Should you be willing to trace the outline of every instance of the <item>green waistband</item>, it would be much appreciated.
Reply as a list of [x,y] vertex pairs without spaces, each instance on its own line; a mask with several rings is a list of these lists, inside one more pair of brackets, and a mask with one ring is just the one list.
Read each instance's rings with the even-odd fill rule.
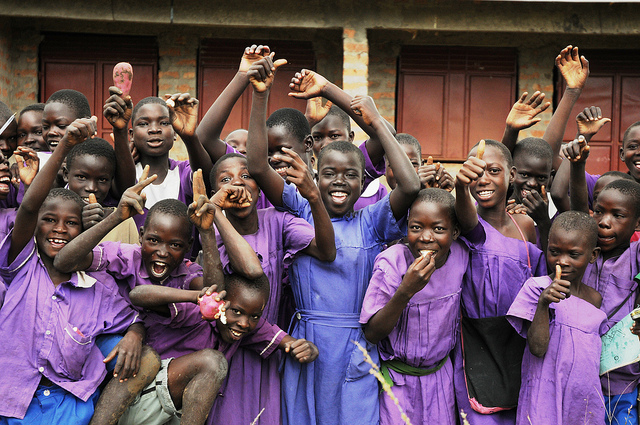
[[386,382],[392,387],[394,383],[390,375],[389,370],[390,368],[396,372],[412,376],[426,376],[435,373],[443,367],[449,357],[447,355],[432,368],[420,368],[411,366],[399,360],[395,359],[387,361],[381,361],[381,365],[380,370]]

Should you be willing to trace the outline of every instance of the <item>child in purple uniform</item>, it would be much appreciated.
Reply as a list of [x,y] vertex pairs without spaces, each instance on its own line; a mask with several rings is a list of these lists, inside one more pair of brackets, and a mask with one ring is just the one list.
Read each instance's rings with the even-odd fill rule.
[[[598,226],[598,246],[602,253],[593,265],[589,265],[585,273],[584,282],[602,294],[602,310],[608,315],[603,333],[607,331],[631,312],[640,300],[638,293],[638,285],[634,278],[640,271],[640,245],[636,242],[630,243],[630,238],[640,226],[640,185],[634,181],[621,179],[609,183],[599,194],[594,206],[593,216]],[[637,406],[638,383],[640,378],[640,365],[635,363],[615,370],[602,376],[601,382],[607,408],[607,423],[638,423]],[[571,163],[570,185],[571,195],[571,208],[579,211],[588,212],[588,197],[585,173],[585,164],[589,154],[589,146],[582,140],[577,140],[566,145],[562,150]]]
[[557,270],[549,276],[531,278],[527,280],[508,311],[508,320],[521,336],[528,338],[522,364],[522,385],[520,390],[517,421],[518,425],[540,424],[577,425],[602,423],[605,415],[601,388],[599,382],[599,370],[602,326],[606,320],[606,314],[600,308],[602,297],[597,291],[582,282],[586,267],[594,263],[600,251],[596,246],[598,230],[594,220],[587,213],[573,211],[562,214],[555,219],[550,231],[547,255],[548,270]]
[[[506,424],[515,423],[517,398],[513,397],[519,388],[520,380],[520,364],[525,342],[519,337],[508,323],[505,316],[512,302],[525,281],[530,277],[545,274],[545,267],[542,252],[535,246],[536,234],[532,218],[522,214],[510,215],[505,210],[508,187],[513,180],[515,172],[509,150],[501,143],[486,139],[485,153],[481,158],[477,158],[479,146],[473,148],[458,174],[456,180],[456,211],[463,237],[470,249],[471,257],[461,291],[462,331],[454,352],[454,384],[458,407],[468,415],[470,423],[477,425],[491,423]],[[493,373],[501,373],[495,379],[506,384],[499,392],[484,377],[491,377]],[[474,374],[486,370],[482,363],[495,366],[495,372]],[[482,353],[490,353],[491,357],[483,358]],[[504,395],[499,399],[495,395]]]
[[[292,261],[299,253],[313,256],[321,260],[331,261],[335,256],[335,241],[331,222],[325,223],[328,227],[320,227],[323,222],[320,217],[315,221],[316,229],[306,221],[291,214],[274,208],[255,209],[260,191],[254,179],[248,174],[246,157],[234,153],[225,155],[216,162],[211,173],[211,186],[216,192],[242,189],[250,195],[252,202],[245,207],[225,209],[225,214],[231,224],[245,239],[258,255],[271,286],[270,295],[261,315],[269,322],[284,327],[288,326],[288,321],[283,324],[279,319],[283,289],[283,280]],[[260,419],[266,423],[280,423],[280,377],[278,370],[281,358],[278,354],[264,359],[253,351],[241,347],[229,365],[229,377],[244,376],[245,385],[227,385],[223,396],[215,403],[213,417],[224,417],[228,424],[250,424],[261,410],[265,409]],[[317,187],[301,161],[293,163],[301,179],[293,179],[302,194],[308,198],[315,195],[319,199]],[[218,243],[222,265],[229,272],[230,256],[221,237]],[[237,412],[237,399],[246,399],[256,401]],[[318,214],[327,214],[322,203],[317,202]]]
[[132,324],[136,319],[136,313],[119,294],[115,282],[106,273],[64,273],[54,268],[53,263],[60,250],[82,231],[82,201],[76,194],[64,189],[49,190],[64,158],[72,146],[96,133],[95,120],[81,119],[70,123],[56,151],[34,180],[33,188],[27,192],[16,217],[16,223],[20,231],[11,233],[0,246],[1,273],[7,289],[0,315],[1,322],[0,333],[5,344],[0,372],[0,389],[4,401],[0,407],[0,424],[22,423],[17,418],[40,423],[67,423],[72,419],[74,423],[87,424],[93,415],[93,408],[98,396],[97,388],[106,375],[102,354],[94,342],[97,335],[121,331],[133,326],[116,348],[117,353],[130,353],[121,357],[115,372],[125,379],[136,373],[135,357],[140,355],[144,331],[139,324]]
[[[376,257],[372,278],[364,299],[359,321],[364,324],[365,336],[369,342],[378,344],[383,373],[388,379],[405,412],[413,424],[456,424],[455,399],[453,385],[453,368],[449,354],[455,345],[460,313],[460,291],[470,254],[466,246],[456,240],[459,234],[455,212],[455,201],[452,195],[442,189],[423,189],[411,207],[408,219],[408,235],[406,239],[382,252]],[[380,393],[380,421],[382,425],[404,423],[395,404],[385,393]]]

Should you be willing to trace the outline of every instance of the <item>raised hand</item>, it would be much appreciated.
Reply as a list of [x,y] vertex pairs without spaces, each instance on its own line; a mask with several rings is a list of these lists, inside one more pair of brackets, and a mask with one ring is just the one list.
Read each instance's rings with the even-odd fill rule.
[[363,96],[359,95],[352,98],[350,107],[356,115],[362,116],[363,121],[368,125],[372,125],[373,122],[378,119],[383,119],[379,113],[373,100],[370,96]]
[[589,156],[589,152],[590,148],[585,139],[584,136],[580,135],[577,140],[568,143],[562,147],[562,151],[564,155],[569,161],[574,162],[585,162]]
[[586,108],[576,116],[576,121],[579,135],[583,135],[588,141],[594,135],[607,123],[611,121],[609,118],[603,118],[602,116],[601,107],[592,106]]
[[215,206],[211,204],[206,194],[206,189],[202,174],[202,170],[198,169],[193,175],[193,197],[194,201],[188,206],[188,214],[191,222],[201,231],[206,231],[212,229],[215,213]]
[[409,267],[403,278],[398,291],[402,290],[406,294],[411,297],[423,289],[427,284],[431,276],[435,270],[435,258],[430,253],[426,253],[419,256]]
[[556,265],[555,279],[553,281],[541,294],[540,297],[539,302],[547,306],[553,303],[558,303],[563,300],[569,298],[571,293],[570,290],[570,282],[562,279],[561,272],[561,265]]
[[283,162],[289,165],[286,170],[286,181],[295,184],[299,192],[305,199],[310,200],[311,197],[319,197],[320,193],[306,164],[296,152],[291,149],[283,147],[281,151],[285,154],[274,154],[273,159],[276,162]]
[[541,186],[541,193],[535,190],[531,190],[522,200],[522,204],[526,209],[527,214],[537,223],[549,220],[548,203],[548,198],[544,186]]
[[89,119],[85,118],[80,118],[75,120],[68,126],[62,139],[61,143],[65,142],[70,148],[84,141],[97,135],[97,117],[94,116]]
[[483,175],[486,168],[486,163],[482,159],[485,148],[485,143],[482,139],[477,150],[477,155],[469,157],[463,164],[456,177],[456,181],[464,185],[468,185],[477,180]]
[[189,93],[177,93],[175,94],[165,94],[165,100],[169,109],[170,113],[171,122],[174,129],[181,137],[194,137],[197,124],[198,106],[199,102],[196,98],[192,98]]
[[148,164],[143,170],[142,174],[138,183],[128,189],[124,192],[114,213],[123,221],[137,214],[144,214],[144,207],[146,196],[142,191],[158,177],[155,174],[148,178],[149,168]]
[[258,45],[254,44],[251,46],[245,48],[238,71],[243,73],[247,73],[252,65],[266,56],[270,55],[270,48],[265,45]]
[[97,201],[95,194],[91,193],[89,196],[89,203],[84,206],[82,212],[83,229],[86,230],[92,227],[104,219],[105,215],[105,212],[102,206]]
[[517,204],[517,203],[515,199],[511,199],[507,201],[506,212],[511,215],[516,214],[527,214],[527,209],[525,206],[521,204]]
[[530,127],[541,121],[541,118],[537,116],[545,111],[550,106],[550,102],[543,103],[546,94],[536,91],[528,100],[527,98],[528,92],[524,92],[518,100],[513,106],[508,115],[506,121],[506,125],[511,128],[519,131]]
[[275,77],[275,73],[278,68],[287,63],[287,59],[279,59],[274,61],[275,52],[271,52],[268,56],[266,56],[252,65],[247,73],[248,77],[256,92],[263,93],[270,89]]
[[327,115],[331,108],[333,104],[331,101],[327,101],[323,107],[321,97],[315,97],[307,100],[306,108],[305,112],[305,116],[311,128],[324,119]]
[[586,83],[589,75],[589,61],[583,56],[579,56],[578,47],[574,47],[570,45],[562,50],[555,60],[556,65],[564,78],[566,82],[567,88],[571,88],[582,89]]
[[103,109],[103,115],[112,126],[114,128],[122,130],[127,128],[130,120],[132,116],[133,106],[132,100],[130,95],[123,95],[122,90],[117,87],[113,86],[109,88],[110,97],[105,102]]
[[436,163],[436,180],[437,184],[436,187],[438,187],[449,192],[451,192],[454,188],[454,180],[450,173],[446,169],[439,164],[441,163]]
[[221,210],[232,208],[245,208],[251,206],[252,200],[250,192],[245,187],[239,186],[234,186],[231,184],[226,184],[221,187],[218,190],[211,198],[211,203],[217,208]]
[[37,174],[39,169],[39,158],[35,150],[23,146],[19,146],[14,153],[16,161],[18,176],[19,181],[13,183],[19,183],[20,180],[25,186],[30,186],[33,180]]
[[319,74],[310,70],[304,69],[294,75],[289,86],[292,91],[287,94],[292,97],[303,99],[307,99],[320,96],[322,95],[322,91],[329,82],[328,80]]

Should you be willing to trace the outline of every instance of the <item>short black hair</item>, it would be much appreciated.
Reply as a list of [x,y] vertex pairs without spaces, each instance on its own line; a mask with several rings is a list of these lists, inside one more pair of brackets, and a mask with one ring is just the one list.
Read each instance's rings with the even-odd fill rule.
[[607,184],[601,191],[598,200],[606,190],[615,190],[627,197],[631,200],[634,208],[635,218],[640,217],[640,184],[633,180],[619,179],[621,180],[615,180]]
[[143,228],[146,228],[149,222],[155,214],[164,214],[172,216],[184,221],[185,229],[185,233],[190,240],[193,230],[193,226],[188,215],[188,207],[182,202],[176,199],[164,199],[153,205],[146,216]]
[[66,166],[67,170],[71,169],[73,163],[77,157],[86,155],[106,158],[112,166],[112,177],[115,176],[117,160],[115,152],[112,146],[105,140],[101,138],[92,138],[73,147],[68,154],[66,160]]
[[67,106],[75,114],[75,119],[82,118],[91,118],[91,108],[88,100],[85,95],[78,91],[70,89],[63,89],[57,91],[50,96],[46,103],[47,105],[53,103],[61,103]]
[[625,132],[623,137],[622,144],[623,148],[625,146],[630,133],[634,128],[640,126],[640,121],[636,121],[627,128]]
[[364,155],[360,149],[356,146],[350,142],[346,141],[337,141],[328,144],[323,147],[318,156],[318,170],[320,170],[321,165],[323,161],[324,156],[331,151],[336,151],[340,152],[344,154],[355,153],[357,157],[360,164],[361,172],[362,177],[364,177],[365,167],[365,160]]
[[82,212],[82,210],[85,204],[80,196],[76,193],[68,189],[62,188],[55,188],[50,190],[48,194],[43,203],[43,204],[51,199],[55,199],[60,198],[64,200],[76,203]]
[[457,226],[457,216],[455,210],[455,197],[449,192],[440,188],[428,188],[420,190],[412,205],[412,207],[420,203],[433,203],[442,205],[446,207],[453,224]]
[[598,226],[595,220],[587,213],[580,211],[567,211],[557,216],[552,223],[549,233],[550,235],[557,231],[576,232],[586,236],[586,240],[588,244],[587,248],[592,250],[597,246],[598,234]]
[[132,122],[135,120],[140,108],[148,104],[158,104],[163,106],[167,108],[167,112],[169,113],[169,109],[167,105],[165,100],[155,96],[149,96],[139,101],[135,106],[132,113],[132,119],[131,117]]
[[548,162],[551,168],[553,160],[553,151],[550,145],[544,139],[533,137],[527,137],[517,142],[514,148],[512,155],[514,159],[518,156],[522,155],[526,158],[531,157],[537,158]]
[[209,177],[211,186],[213,189],[217,189],[217,176],[219,168],[221,163],[230,158],[240,158],[246,161],[246,157],[238,153],[232,152],[234,153],[229,153],[224,155],[217,160],[213,166],[210,173]]
[[599,177],[598,180],[601,178],[606,177],[615,177],[618,179],[623,179],[632,181],[636,180],[629,174],[619,171],[615,170],[611,170],[606,172]]
[[351,133],[351,123],[349,115],[339,107],[336,105],[332,105],[325,118],[330,116],[334,116],[340,119],[345,127],[347,133]]
[[14,114],[11,110],[4,102],[0,101],[0,122],[5,122]]
[[418,140],[413,136],[409,134],[405,133],[398,133],[395,137],[399,144],[404,145],[408,145],[414,147],[414,148],[418,154],[418,157],[421,158],[422,156],[421,146]]
[[20,111],[20,115],[25,114],[23,113],[34,111],[39,112],[43,112],[44,110],[45,104],[43,103],[36,103],[27,106]]
[[310,130],[309,124],[303,113],[302,113],[296,109],[290,108],[281,108],[272,113],[267,120],[266,123],[267,128],[272,128],[281,126],[295,138],[299,143],[304,144],[306,137],[310,135],[311,131]]
[[270,292],[270,284],[267,277],[264,273],[259,277],[255,279],[249,279],[242,275],[237,273],[227,274],[225,272],[224,279],[225,290],[229,293],[238,287],[243,287],[254,291],[261,292],[264,296],[266,301],[268,301]]
[[[511,153],[507,147],[503,143],[490,139],[485,139],[485,146],[489,146],[494,147],[500,151],[503,157],[507,164],[508,172],[513,166],[513,161]],[[472,147],[472,150],[478,146],[479,142]]]

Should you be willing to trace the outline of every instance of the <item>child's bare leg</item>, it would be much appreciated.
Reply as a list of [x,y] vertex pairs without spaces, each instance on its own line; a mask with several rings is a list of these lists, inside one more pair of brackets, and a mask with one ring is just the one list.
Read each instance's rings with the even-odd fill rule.
[[148,346],[143,346],[140,367],[139,371],[135,378],[131,378],[124,382],[120,382],[118,378],[112,378],[106,386],[97,403],[94,414],[89,425],[115,425],[125,411],[131,404],[139,393],[150,383],[154,380],[161,366],[159,355],[153,349]]
[[181,425],[196,424],[203,424],[209,414],[218,391],[227,373],[227,361],[220,352],[210,349],[200,350],[200,351],[176,358],[170,362],[168,370],[168,385],[170,394],[176,410],[182,409],[182,416]]

